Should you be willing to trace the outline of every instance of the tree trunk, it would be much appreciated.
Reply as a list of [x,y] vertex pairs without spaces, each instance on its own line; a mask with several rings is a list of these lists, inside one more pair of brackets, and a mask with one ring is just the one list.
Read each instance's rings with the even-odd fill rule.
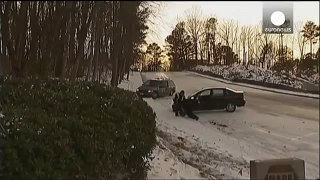
[[197,39],[194,41],[195,51],[195,59],[197,63],[198,66],[198,43],[197,45],[198,40]]
[[210,48],[211,48],[210,44],[209,37],[207,37],[207,62],[208,60],[207,65],[210,65],[211,59]]
[[90,46],[89,50],[90,48],[90,53],[88,59],[89,63],[88,61],[89,64],[87,68],[86,79],[86,81],[89,81],[89,77],[91,77],[92,66],[93,58],[94,60],[93,51],[93,43],[95,36],[94,38],[94,33],[93,36],[89,43],[89,48]]
[[[77,33],[78,45],[78,49],[77,53],[78,53],[75,60],[73,70],[71,75],[71,79],[75,79],[78,74],[80,61],[82,61],[84,57],[84,47],[87,35],[88,28],[88,24],[90,20],[87,23],[89,5],[85,2],[82,8],[83,12],[82,16],[80,16],[81,18],[81,27],[80,27],[78,32]],[[91,15],[93,14],[89,15],[89,19],[93,16]]]
[[25,61],[24,59],[26,47],[27,25],[27,14],[29,3],[25,1],[22,1],[21,4],[20,10],[17,21],[16,22],[16,34],[15,54],[14,54],[16,62],[13,62],[14,64],[15,75],[18,77],[23,77],[24,71],[24,65]]
[[203,56],[203,51],[201,51],[200,54],[200,59],[201,65],[204,65]]
[[117,8],[118,10],[117,2],[112,2],[113,16],[113,26],[112,46],[111,54],[112,62],[112,73],[111,84],[114,88],[115,87],[118,85],[118,54],[119,48],[118,50],[119,45],[118,41],[120,40],[120,29],[116,19],[117,17]]
[[69,28],[67,24],[70,24],[66,22],[68,21],[64,22],[62,30],[63,28],[64,30],[62,35],[63,49],[63,53],[64,51],[62,61],[60,69],[61,69],[60,79],[64,80],[66,76],[67,68],[66,66],[67,64],[69,54],[68,47],[68,39],[67,35],[69,31],[68,30]]
[[312,47],[312,39],[310,37],[310,54],[312,55],[313,50]]
[[100,39],[97,37],[100,37],[100,29],[99,25],[97,25],[98,27],[96,33],[98,34],[94,37],[96,37],[95,41],[94,56],[94,65],[93,74],[92,81],[96,81],[97,79],[97,74],[99,70],[99,69],[98,65],[99,67],[100,53]]
[[75,64],[74,63],[73,71],[71,73],[71,80],[74,80],[76,77],[78,73],[79,67],[79,65],[82,58],[83,60],[84,54],[84,45],[85,41],[84,39],[80,39],[79,43],[78,47],[79,46],[78,52],[76,53],[78,53],[76,57]]
[[[4,8],[4,12],[3,14],[1,10],[0,12],[1,24],[1,29],[2,51],[2,55],[0,61],[3,72],[3,74],[7,74],[11,72],[11,68],[10,63],[8,56],[7,49],[9,38],[9,23],[8,18],[9,12],[8,14],[9,9],[9,5],[13,2],[8,1],[6,4],[6,5],[1,6]],[[2,1],[1,3],[3,3]]]

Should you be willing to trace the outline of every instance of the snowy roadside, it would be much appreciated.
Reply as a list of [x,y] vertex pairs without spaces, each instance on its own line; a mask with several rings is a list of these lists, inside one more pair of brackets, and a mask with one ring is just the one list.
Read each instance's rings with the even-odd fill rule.
[[[212,131],[211,126],[203,130],[203,125],[199,122],[181,117],[175,117],[170,108],[171,97],[167,97],[155,100],[149,98],[145,98],[145,101],[153,108],[157,115],[157,135],[158,137],[166,147],[172,151],[179,160],[197,169],[200,173],[201,177],[208,179],[249,179],[249,163],[243,155],[242,155],[238,140],[231,138],[226,135],[219,132]],[[148,79],[162,76],[166,76],[162,73],[158,73],[147,77],[142,77]],[[228,150],[233,148],[234,152]],[[189,179],[192,178],[188,176]]]
[[[175,117],[171,109],[172,97],[164,97],[155,100],[148,98],[144,99],[154,110],[158,117],[157,122],[158,136],[162,138],[164,144],[182,161],[198,169],[202,177],[209,179],[249,179],[250,175],[250,160],[258,160],[296,157],[305,160],[306,164],[306,175],[307,179],[318,177],[319,158],[318,135],[319,129],[318,122],[312,121],[307,121],[304,117],[300,118],[266,111],[259,111],[251,107],[241,108],[236,112],[231,114],[218,111],[212,112],[199,112],[200,121],[195,121],[185,117]],[[209,84],[201,81],[211,81],[200,78],[188,78],[187,73],[173,75],[168,73],[169,77],[174,79],[179,88],[191,92],[194,86],[200,87],[203,84]],[[142,73],[143,80],[154,78],[158,73]],[[193,84],[187,83],[196,80],[200,83]]]
[[170,111],[164,103],[167,103],[168,98],[164,98],[160,100],[145,99],[150,106],[155,110],[159,117],[157,121],[158,136],[162,139],[167,148],[171,150],[178,158],[181,161],[199,170],[201,176],[207,179],[249,179],[249,163],[239,147],[239,143],[237,139],[231,138],[229,136],[218,131],[212,131],[212,127],[204,127],[201,122],[191,120],[187,118],[179,117],[175,117]]
[[[319,149],[316,143],[318,141],[317,136],[318,132],[317,123],[312,121],[307,122],[303,122],[299,119],[281,116],[277,117],[261,114],[251,109],[242,109],[233,114],[227,114],[223,112],[199,113],[200,121],[195,121],[185,117],[175,117],[168,106],[171,102],[171,98],[162,98],[157,100],[149,99],[145,99],[149,105],[153,108],[158,116],[157,124],[158,136],[162,138],[165,145],[182,161],[198,169],[202,177],[209,179],[250,179],[250,160],[276,159],[279,158],[299,158],[305,160],[306,166],[306,178],[309,179],[317,177],[319,172],[318,167]],[[301,131],[307,128],[306,132]]]
[[[257,159],[289,158],[294,157],[304,159],[306,163],[306,175],[308,179],[318,177],[318,172],[319,163],[317,160],[319,151],[317,135],[319,130],[316,122],[284,116],[276,116],[260,112],[250,108],[239,109],[236,113],[228,114],[222,112],[204,113],[199,114],[200,120],[196,121],[182,117],[175,117],[170,107],[172,101],[172,97],[165,97],[154,100],[150,98],[143,98],[153,109],[157,116],[157,138],[158,144],[154,150],[152,156],[156,157],[151,162],[152,169],[148,173],[148,179],[179,179],[187,177],[189,179],[198,179],[201,177],[208,179],[250,179],[250,160]],[[134,90],[143,82],[139,73],[136,73],[130,77],[130,81],[124,81],[120,86],[129,90]],[[142,78],[147,79],[159,77],[159,73],[151,73],[147,74],[142,74]],[[177,82],[184,81],[184,77],[176,77]]]
[[[183,162],[166,146],[169,145],[163,138],[157,136],[157,144],[153,152],[152,156],[153,158],[150,163],[151,168],[148,172],[148,179],[200,179],[202,178],[201,174],[199,170]],[[142,80],[139,72],[135,72],[129,76],[129,81],[125,80],[117,86],[120,88],[132,91],[134,91],[142,84]],[[157,119],[157,128],[159,124]],[[163,73],[162,75],[166,77]]]
[[219,78],[214,77],[207,75],[202,74],[190,71],[187,72],[194,74],[195,74],[199,76],[211,79],[228,84],[238,85],[240,86],[257,89],[267,91],[284,94],[289,95],[299,96],[301,97],[314,98],[318,99],[320,98],[319,94],[315,94],[303,93],[290,91],[278,89],[270,88],[254,85],[247,84],[243,83],[238,83],[226,80]]
[[157,136],[157,140],[158,144],[153,151],[153,155],[152,155],[154,159],[150,162],[151,166],[151,170],[148,173],[148,179],[202,179],[202,178],[198,169],[192,167],[180,161],[170,149],[166,147],[166,143],[162,138],[158,137]]

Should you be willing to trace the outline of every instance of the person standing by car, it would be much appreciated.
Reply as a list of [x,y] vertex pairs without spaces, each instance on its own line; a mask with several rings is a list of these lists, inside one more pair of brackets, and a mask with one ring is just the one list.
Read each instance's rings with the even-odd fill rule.
[[179,94],[179,101],[181,102],[185,100],[185,94],[184,90],[181,90]]
[[178,116],[179,114],[179,106],[178,108],[179,104],[178,102],[179,100],[179,93],[175,93],[173,100],[173,104],[172,107],[173,111],[175,114],[175,116]]
[[182,103],[185,99],[184,91],[183,90],[178,93],[176,93],[173,99],[173,103],[172,108],[176,116],[184,116],[184,112],[182,108]]
[[186,99],[185,97],[185,93],[184,90],[182,90],[179,92],[178,105],[178,111],[180,115],[180,116],[184,116],[185,114],[184,107],[183,109],[183,104]]

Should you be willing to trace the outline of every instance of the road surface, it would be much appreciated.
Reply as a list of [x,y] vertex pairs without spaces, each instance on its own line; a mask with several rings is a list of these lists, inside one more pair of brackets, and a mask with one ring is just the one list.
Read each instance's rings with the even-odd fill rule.
[[173,79],[177,86],[178,90],[183,89],[188,93],[197,90],[202,87],[227,87],[246,92],[245,93],[245,97],[247,101],[247,107],[251,108],[257,111],[264,113],[270,113],[274,115],[285,115],[294,117],[304,119],[319,121],[319,100],[301,97],[297,97],[289,95],[280,94],[271,92],[248,88],[236,85],[232,85],[223,83],[210,79],[204,78],[195,74],[186,72],[177,72],[175,73],[165,73],[168,77]]
[[[203,112],[198,113],[199,121],[194,121],[187,118],[175,117],[170,109],[172,101],[170,97],[155,99],[145,99],[158,115],[158,128],[167,144],[179,157],[202,170],[208,173],[213,172],[212,176],[222,178],[249,178],[249,161],[253,159],[262,159],[296,157],[305,160],[306,166],[306,178],[310,178],[314,179],[319,177],[319,100],[275,93],[261,90],[226,84],[188,72],[169,72],[165,74],[175,82],[178,91],[184,89],[187,95],[197,90],[207,87],[228,87],[237,90],[241,90],[245,92],[245,98],[247,102],[246,107],[240,108],[235,113],[229,113],[222,111]],[[184,138],[184,148],[179,150],[176,145],[177,137]],[[150,79],[155,77],[157,73],[142,73],[142,80]],[[240,175],[236,173],[238,169],[244,172]],[[214,158],[210,158],[209,153],[214,153]],[[191,157],[191,154],[196,154],[197,158]]]

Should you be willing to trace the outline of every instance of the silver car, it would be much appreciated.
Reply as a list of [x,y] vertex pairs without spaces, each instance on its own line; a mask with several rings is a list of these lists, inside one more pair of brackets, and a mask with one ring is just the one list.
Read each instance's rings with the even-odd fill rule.
[[143,83],[139,88],[137,88],[136,92],[139,96],[146,97],[151,97],[155,99],[155,98],[160,97],[171,96],[176,92],[176,88],[175,84],[172,80],[168,79],[155,79],[151,80],[148,80]]

